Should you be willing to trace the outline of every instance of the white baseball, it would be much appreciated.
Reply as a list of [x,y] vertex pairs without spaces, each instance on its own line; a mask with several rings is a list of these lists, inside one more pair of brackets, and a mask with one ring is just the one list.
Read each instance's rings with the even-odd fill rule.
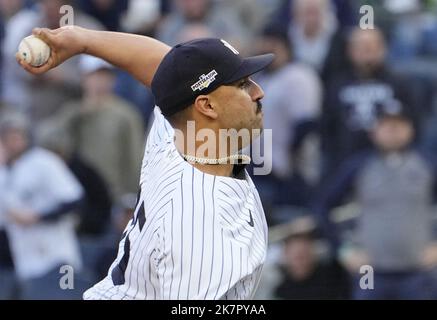
[[22,40],[19,45],[18,51],[22,59],[34,67],[38,67],[44,65],[50,57],[50,48],[45,42],[38,38],[32,35],[30,35]]

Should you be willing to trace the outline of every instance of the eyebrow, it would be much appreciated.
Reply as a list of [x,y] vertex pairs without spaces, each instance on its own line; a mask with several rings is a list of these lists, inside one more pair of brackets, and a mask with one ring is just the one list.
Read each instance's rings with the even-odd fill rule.
[[248,77],[242,78],[235,81],[229,84],[229,85],[233,86],[237,86],[242,82],[249,81],[250,79],[249,75]]

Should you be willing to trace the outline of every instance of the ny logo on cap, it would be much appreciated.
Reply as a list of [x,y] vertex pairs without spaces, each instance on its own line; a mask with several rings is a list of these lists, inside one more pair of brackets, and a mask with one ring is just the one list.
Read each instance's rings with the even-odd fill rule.
[[192,91],[196,92],[194,91],[198,90],[200,91],[202,90],[209,87],[210,84],[214,81],[215,81],[216,77],[219,74],[215,71],[217,70],[212,70],[212,71],[205,75],[206,74],[202,74],[199,78],[200,80],[191,86]]
[[230,44],[226,41],[222,39],[221,40],[221,41],[224,45],[225,46],[231,50],[234,54],[239,55],[239,51],[238,51]]

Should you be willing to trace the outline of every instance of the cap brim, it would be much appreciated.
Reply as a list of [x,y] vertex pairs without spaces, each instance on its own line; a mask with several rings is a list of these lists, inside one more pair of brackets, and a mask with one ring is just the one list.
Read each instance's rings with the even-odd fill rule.
[[271,54],[266,54],[257,56],[249,57],[244,59],[243,62],[237,71],[228,79],[224,82],[227,84],[231,83],[249,76],[254,74],[264,69],[272,63],[276,55],[269,53]]

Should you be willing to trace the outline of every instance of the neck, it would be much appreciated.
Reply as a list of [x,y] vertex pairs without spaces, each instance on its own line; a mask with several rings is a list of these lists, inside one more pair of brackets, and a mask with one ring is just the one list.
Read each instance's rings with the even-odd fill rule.
[[[233,164],[229,163],[221,164],[205,164],[197,162],[193,162],[189,161],[195,168],[205,173],[213,175],[230,177],[232,176]],[[177,149],[183,157],[185,155],[187,156],[196,157],[197,151],[199,150],[199,146],[196,145],[195,150],[188,152],[187,143],[186,138],[182,141],[176,139],[175,144]],[[214,159],[207,156],[201,158],[203,159]]]
[[[220,146],[218,134],[215,135],[216,139],[208,136],[206,140],[200,139],[201,140],[196,139],[198,130],[193,138],[189,136],[186,131],[180,131],[184,134],[180,135],[176,134],[175,145],[180,154],[184,157],[186,161],[202,172],[209,174],[228,177],[232,176],[233,169],[236,162],[236,158],[237,152],[232,152],[229,148],[221,149]],[[246,158],[242,160],[245,164],[251,158]]]

